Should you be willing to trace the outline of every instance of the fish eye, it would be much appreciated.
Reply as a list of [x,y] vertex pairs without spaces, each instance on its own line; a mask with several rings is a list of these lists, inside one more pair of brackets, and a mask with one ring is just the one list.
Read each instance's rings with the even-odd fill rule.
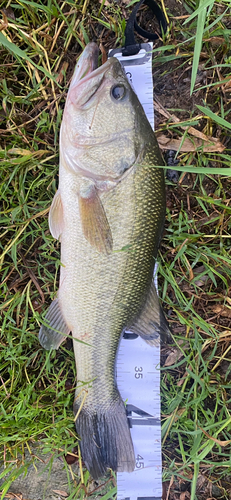
[[122,84],[115,84],[111,89],[111,95],[114,100],[119,101],[123,99],[125,97],[126,93],[126,87]]

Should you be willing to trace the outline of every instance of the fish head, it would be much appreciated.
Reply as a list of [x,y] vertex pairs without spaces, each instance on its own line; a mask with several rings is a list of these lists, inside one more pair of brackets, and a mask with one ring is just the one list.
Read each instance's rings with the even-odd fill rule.
[[79,174],[90,178],[95,181],[119,181],[125,172],[133,166],[137,158],[140,147],[139,127],[137,125],[142,108],[128,81],[120,62],[115,58],[108,59],[102,66],[98,67],[98,46],[94,43],[90,43],[86,47],[77,64],[69,89],[66,102],[60,136],[60,146],[66,166]]

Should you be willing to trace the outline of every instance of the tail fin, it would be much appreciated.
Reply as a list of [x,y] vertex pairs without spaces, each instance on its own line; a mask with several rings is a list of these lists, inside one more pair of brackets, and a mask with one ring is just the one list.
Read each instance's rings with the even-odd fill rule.
[[[103,476],[108,468],[121,472],[133,472],[135,465],[135,459],[133,446],[124,404],[119,394],[117,394],[116,400],[112,400],[105,408],[99,405],[97,409],[87,408],[84,405],[76,421],[76,430],[81,439],[80,446],[82,456],[87,468],[94,479]],[[74,406],[74,412],[77,413],[78,409],[76,403]]]

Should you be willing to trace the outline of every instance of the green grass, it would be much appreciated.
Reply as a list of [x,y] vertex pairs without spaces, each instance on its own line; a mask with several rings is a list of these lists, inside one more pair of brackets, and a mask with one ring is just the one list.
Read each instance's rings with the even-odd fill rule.
[[[189,73],[189,81],[186,100],[196,98],[187,109],[182,101],[173,106],[163,106],[168,115],[158,114],[158,134],[177,141],[180,177],[178,185],[167,182],[167,207],[166,228],[159,257],[160,293],[179,352],[171,365],[162,367],[163,461],[163,477],[169,489],[169,500],[180,496],[180,484],[186,485],[192,499],[208,499],[207,485],[218,486],[224,498],[229,498],[231,471],[231,415],[230,366],[231,311],[230,288],[231,279],[230,236],[231,217],[230,142],[230,43],[231,21],[228,2],[224,0],[217,3],[210,0],[186,1],[184,5],[176,3],[175,12],[167,0],[165,4],[171,27],[162,43],[154,47],[154,75],[179,83]],[[23,459],[25,449],[30,450],[34,443],[40,442],[44,456],[64,456],[78,445],[72,411],[75,384],[75,366],[73,353],[66,344],[50,355],[41,348],[37,338],[40,323],[50,302],[58,289],[59,245],[49,233],[47,215],[57,185],[58,163],[58,136],[67,89],[77,58],[89,40],[97,40],[107,50],[123,43],[125,25],[123,12],[131,12],[126,2],[66,1],[53,0],[33,2],[27,0],[0,2],[3,14],[0,34],[1,140],[0,154],[1,232],[1,267],[0,406],[0,455],[6,466],[0,477],[2,493],[1,498],[5,498],[15,475],[26,471],[29,463]],[[111,473],[97,489],[86,471],[74,475],[74,481],[67,466],[70,493],[68,498],[100,498],[105,500],[116,497],[115,476]],[[197,81],[198,69],[206,72],[206,82]],[[204,480],[204,490],[196,490],[198,476]],[[211,148],[212,138],[217,140],[217,151]],[[164,361],[172,349],[163,348]],[[184,150],[184,144],[190,144],[189,150]]]

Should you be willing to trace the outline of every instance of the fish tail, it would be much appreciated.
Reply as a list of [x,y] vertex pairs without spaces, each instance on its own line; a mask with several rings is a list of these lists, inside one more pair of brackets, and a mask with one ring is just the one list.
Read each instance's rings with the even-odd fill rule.
[[[134,450],[124,404],[118,392],[117,397],[108,403],[106,407],[100,405],[93,409],[88,407],[83,406],[76,420],[76,430],[81,439],[80,443],[80,447],[83,460],[92,477],[96,479],[104,475],[108,468],[120,472],[133,472],[135,465],[135,461]],[[74,408],[75,415],[79,411],[75,403]]]

